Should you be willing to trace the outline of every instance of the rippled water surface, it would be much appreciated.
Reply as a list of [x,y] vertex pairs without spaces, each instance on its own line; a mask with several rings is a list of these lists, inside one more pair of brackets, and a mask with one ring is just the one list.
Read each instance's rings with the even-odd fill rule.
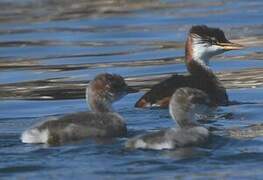
[[[154,0],[137,1],[119,0],[100,1],[82,0],[37,0],[1,0],[0,5],[0,132],[0,179],[15,179],[126,179],[231,179],[250,178],[261,179],[263,175],[263,131],[260,125],[263,119],[263,60],[263,2],[259,0],[200,1]],[[21,132],[36,122],[51,116],[57,117],[74,112],[82,111],[87,109],[84,98],[84,88],[95,75],[102,72],[118,73],[125,77],[128,84],[142,90],[138,93],[129,95],[114,105],[115,109],[123,115],[127,121],[130,136],[172,126],[174,125],[168,114],[168,110],[160,109],[135,109],[134,104],[141,95],[154,84],[174,73],[185,73],[186,69],[183,63],[185,36],[190,27],[196,24],[204,24],[222,28],[228,38],[247,47],[243,51],[229,52],[213,59],[211,66],[228,90],[230,99],[241,103],[226,107],[219,107],[211,118],[203,125],[218,128],[217,132],[211,143],[201,148],[184,148],[171,151],[130,151],[122,147],[127,138],[121,138],[109,143],[96,142],[89,140],[57,147],[49,147],[42,145],[23,144],[20,140]],[[242,130],[255,126],[259,128],[244,132],[244,136],[235,134],[231,137],[225,134],[229,129]]]

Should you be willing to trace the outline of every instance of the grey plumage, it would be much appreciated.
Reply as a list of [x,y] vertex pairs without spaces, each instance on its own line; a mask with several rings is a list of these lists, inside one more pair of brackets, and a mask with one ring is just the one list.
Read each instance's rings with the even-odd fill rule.
[[199,125],[194,119],[195,113],[202,113],[208,109],[205,108],[209,108],[210,101],[208,96],[200,90],[186,87],[177,90],[173,95],[170,102],[169,107],[170,113],[172,117],[176,122],[178,126],[175,128],[170,128],[147,134],[138,136],[130,139],[126,142],[125,146],[128,148],[156,149],[173,149],[179,147],[193,146],[197,146],[203,144],[208,141],[209,135],[209,131],[205,128]]
[[118,100],[125,95],[129,93],[136,92],[136,90],[129,88],[122,77],[118,75],[114,75],[105,73],[100,75],[96,76],[94,80],[90,82],[89,86],[87,88],[87,102],[89,103],[90,107],[93,112],[81,112],[67,115],[63,117],[56,119],[50,119],[40,123],[22,133],[22,142],[27,143],[45,143],[53,145],[61,144],[72,141],[79,140],[89,137],[100,137],[107,138],[118,137],[126,135],[127,131],[126,124],[123,118],[117,113],[113,112],[112,103]]
[[80,140],[86,137],[117,137],[126,135],[127,131],[125,122],[119,114],[110,112],[105,113],[83,112],[78,112],[80,113],[70,114],[58,119],[45,121],[37,126],[36,128],[40,131],[47,129],[49,130],[48,144],[62,144],[68,141]]

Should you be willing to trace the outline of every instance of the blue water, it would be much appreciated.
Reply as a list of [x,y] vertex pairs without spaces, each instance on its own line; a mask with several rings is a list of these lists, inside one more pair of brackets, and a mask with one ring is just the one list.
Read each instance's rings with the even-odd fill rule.
[[[0,4],[1,8],[0,17],[0,154],[0,179],[162,179],[261,179],[263,175],[263,142],[262,133],[252,138],[236,138],[227,136],[223,133],[231,128],[240,128],[262,123],[263,96],[262,73],[253,73],[263,68],[263,30],[263,4],[262,0],[240,1],[235,0],[227,1],[215,1],[211,0],[193,1],[166,0],[156,1],[95,1],[83,0],[71,1],[61,0],[56,2],[45,0],[36,1],[32,0],[1,0]],[[184,42],[188,29],[194,24],[203,24],[221,28],[225,31],[228,38],[243,43],[247,48],[241,51],[229,52],[221,56],[216,57],[211,62],[212,69],[217,72],[237,72],[233,78],[239,79],[239,72],[243,78],[240,85],[233,84],[227,91],[231,100],[242,102],[251,102],[225,107],[219,107],[209,121],[203,125],[219,128],[221,132],[213,137],[213,141],[204,147],[187,148],[160,151],[126,150],[123,145],[127,138],[118,138],[109,143],[96,142],[89,139],[83,141],[56,147],[50,147],[43,145],[23,144],[20,140],[21,133],[33,124],[52,115],[57,117],[70,113],[86,110],[88,107],[83,96],[83,91],[79,92],[72,91],[71,95],[51,100],[42,100],[40,96],[30,99],[31,91],[37,88],[47,88],[52,85],[54,92],[69,91],[68,86],[64,90],[62,85],[72,82],[72,87],[77,87],[78,83],[85,84],[97,74],[103,72],[118,73],[125,77],[162,74],[176,72],[183,73],[187,70],[180,60],[170,63],[157,65],[149,63],[145,65],[131,66],[124,63],[138,62],[144,62],[169,58],[179,58],[184,56]],[[175,126],[166,109],[135,109],[134,104],[144,92],[140,92],[126,96],[120,101],[114,104],[115,109],[126,119],[130,137],[162,128]],[[246,70],[253,74],[246,77]],[[113,64],[122,62],[125,64],[117,65]],[[95,66],[99,64],[108,66]]]

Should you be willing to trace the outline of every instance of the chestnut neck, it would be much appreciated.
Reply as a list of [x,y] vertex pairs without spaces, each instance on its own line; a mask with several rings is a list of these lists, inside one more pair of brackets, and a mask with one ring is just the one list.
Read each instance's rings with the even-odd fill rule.
[[[213,74],[212,70],[210,69],[206,63],[208,62],[208,59],[200,59],[203,58],[204,57],[194,57],[193,40],[191,36],[192,35],[188,35],[185,46],[185,63],[189,72],[193,75],[198,75],[196,76],[203,75]],[[198,59],[196,58],[200,58]]]
[[212,71],[209,67],[205,62],[209,61],[207,60],[199,59],[195,59],[194,55],[193,42],[193,41],[190,35],[189,35],[186,42],[185,47],[185,62],[188,70],[191,75],[196,76],[208,77],[212,78],[216,76],[214,74]]
[[216,76],[208,66],[208,65],[204,63],[208,61],[202,61],[202,59],[195,59],[194,56],[193,47],[192,45],[193,41],[190,35],[189,35],[186,42],[185,49],[185,63],[190,74],[191,84],[191,86],[193,86],[206,92],[212,100],[213,103],[214,101],[214,104],[227,105],[228,99],[225,88],[223,86]]

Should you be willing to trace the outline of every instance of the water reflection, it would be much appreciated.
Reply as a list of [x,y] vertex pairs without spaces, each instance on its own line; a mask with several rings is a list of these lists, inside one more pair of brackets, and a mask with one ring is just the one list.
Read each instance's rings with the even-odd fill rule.
[[[0,86],[0,98],[3,99],[42,99],[46,100],[51,99],[51,100],[60,99],[68,99],[85,98],[85,89],[88,84],[88,80],[77,81],[73,81],[68,78],[53,78],[53,79],[25,82],[2,84]],[[220,73],[216,74],[223,83],[226,88],[254,88],[263,86],[263,79],[262,75],[263,71],[263,68],[256,68],[252,69],[247,69],[240,71],[228,72]],[[150,89],[153,85],[167,78],[172,75],[169,73],[167,74],[153,75],[134,77],[127,77],[126,80],[130,86],[141,91],[146,91]]]
[[[182,71],[184,56],[184,43],[185,35],[190,25],[181,21],[191,17],[211,15],[226,16],[241,13],[232,8],[232,2],[222,2],[207,1],[203,3],[198,3],[194,1],[129,1],[121,0],[101,1],[97,2],[84,0],[72,1],[63,0],[55,1],[45,0],[37,1],[25,0],[17,2],[13,0],[0,2],[2,8],[0,22],[0,66],[1,72],[0,83],[0,99],[71,99],[84,97],[84,89],[90,78],[99,72],[112,71],[119,73],[125,76],[130,85],[142,91],[148,90],[153,85],[173,74],[179,72],[186,72],[185,67]],[[235,42],[245,45],[249,49],[236,54],[219,56],[216,60],[233,60],[240,63],[240,68],[236,70],[226,71],[224,66],[218,76],[227,88],[249,88],[261,87],[263,83],[261,75],[263,71],[261,67],[253,68],[246,67],[250,62],[241,62],[245,60],[261,61],[263,56],[261,47],[263,45],[262,24],[243,24],[231,27],[227,26],[223,27],[229,37],[233,37]],[[245,10],[249,7],[253,7],[253,12],[246,11],[247,14],[256,15],[262,8],[256,5],[258,1],[253,3],[240,3],[240,8]],[[125,68],[134,68],[134,72],[126,73]],[[148,18],[150,14],[155,14],[155,19]],[[36,74],[43,74],[38,78],[34,78]],[[154,71],[160,67],[165,70]],[[7,78],[13,73],[14,78]],[[167,67],[175,67],[174,71]],[[83,77],[88,73],[89,77]],[[12,83],[16,77],[18,80]],[[79,79],[80,73],[83,78]],[[163,16],[158,16],[164,12]]]
[[[262,122],[262,89],[257,87],[263,87],[263,48],[262,20],[263,2],[259,0],[243,1],[232,0],[226,1],[205,0],[201,1],[165,0],[103,0],[99,1],[85,0],[37,0],[2,0],[0,16],[0,100],[0,124],[1,129],[0,140],[2,157],[0,166],[7,178],[28,179],[40,178],[50,170],[50,177],[56,178],[81,177],[90,177],[98,180],[106,176],[110,179],[126,178],[155,178],[161,176],[168,179],[191,177],[201,179],[233,177],[247,177],[260,179],[262,175]],[[256,103],[247,104],[235,103],[231,106],[219,108],[219,112],[203,123],[211,127],[214,132],[226,138],[216,138],[215,142],[204,148],[188,148],[175,151],[142,151],[128,152],[122,149],[123,138],[111,145],[86,142],[60,147],[50,147],[23,145],[19,139],[21,132],[41,119],[51,116],[58,116],[87,109],[85,102],[81,100],[63,100],[84,98],[85,87],[96,74],[103,72],[117,73],[125,77],[129,85],[142,91],[146,91],[153,85],[175,73],[186,73],[184,62],[184,43],[187,31],[193,24],[205,24],[223,29],[230,40],[248,47],[241,51],[227,53],[212,60],[211,66],[228,91],[231,100]],[[115,105],[127,119],[127,124],[130,129],[131,136],[173,125],[166,110],[139,110],[132,107],[141,94],[134,94]],[[224,133],[230,127],[230,134]],[[17,99],[31,100],[21,101]]]

